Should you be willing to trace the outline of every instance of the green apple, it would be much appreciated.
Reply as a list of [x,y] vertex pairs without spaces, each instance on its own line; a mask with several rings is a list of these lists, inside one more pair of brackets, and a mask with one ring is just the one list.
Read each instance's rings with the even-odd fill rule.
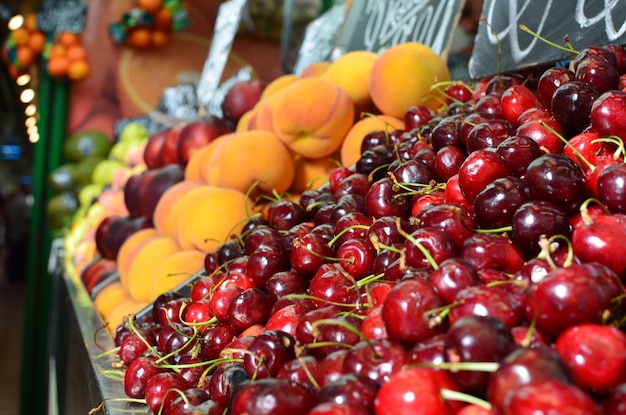
[[135,141],[135,140],[147,138],[149,134],[147,128],[141,124],[135,122],[131,122],[124,127],[120,133],[119,141],[122,142]]
[[114,159],[106,159],[101,161],[94,167],[91,178],[92,183],[102,185],[102,186],[110,184],[112,182],[114,175],[117,170],[127,168],[125,164],[121,161]]
[[87,207],[91,205],[98,197],[102,192],[103,188],[102,184],[93,183],[87,185],[80,189],[78,193],[78,199],[80,207]]

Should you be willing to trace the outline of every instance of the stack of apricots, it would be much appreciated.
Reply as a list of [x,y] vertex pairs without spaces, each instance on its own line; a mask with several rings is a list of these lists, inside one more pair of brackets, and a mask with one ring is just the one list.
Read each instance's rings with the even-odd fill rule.
[[316,62],[298,75],[288,74],[279,77],[265,87],[258,102],[240,118],[234,131],[221,135],[193,152],[184,167],[182,179],[165,191],[160,198],[153,213],[151,226],[137,231],[124,241],[115,259],[119,279],[99,291],[94,298],[95,307],[112,332],[123,322],[124,317],[149,305],[161,294],[177,287],[203,268],[205,256],[239,233],[252,215],[264,215],[262,200],[274,200],[278,197],[291,197],[295,199],[305,190],[317,188],[327,182],[332,171],[339,165],[350,167],[359,159],[362,139],[372,130],[403,129],[405,112],[413,105],[426,105],[435,110],[443,104],[438,88],[450,79],[446,63],[424,44],[411,42],[397,45],[379,53],[360,51],[349,52],[332,62]]

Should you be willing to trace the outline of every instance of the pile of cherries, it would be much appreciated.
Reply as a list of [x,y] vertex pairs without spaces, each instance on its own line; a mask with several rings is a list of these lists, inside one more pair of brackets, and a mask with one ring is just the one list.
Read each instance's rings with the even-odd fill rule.
[[206,256],[205,275],[194,281],[187,296],[175,291],[161,295],[149,313],[119,326],[115,340],[125,372],[124,387],[128,397],[144,400],[152,414],[427,415],[626,414],[626,223],[626,169],[623,140],[626,136],[626,51],[620,46],[584,48],[567,67],[551,67],[535,73],[498,75],[475,83],[453,82],[446,88],[446,108],[436,112],[417,106],[407,110],[405,130],[373,131],[363,138],[362,156],[354,166],[337,168],[323,187],[305,192],[297,202],[287,198],[273,202],[261,218],[251,218],[243,232]]

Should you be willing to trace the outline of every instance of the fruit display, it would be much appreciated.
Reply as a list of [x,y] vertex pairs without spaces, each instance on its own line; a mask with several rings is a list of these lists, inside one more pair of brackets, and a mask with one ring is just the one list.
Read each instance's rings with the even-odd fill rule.
[[143,153],[149,137],[145,127],[137,123],[129,123],[122,130],[116,142],[105,134],[94,130],[86,130],[78,132],[66,138],[63,149],[64,164],[53,170],[49,177],[50,186],[57,194],[48,201],[47,218],[52,231],[64,233],[64,243],[66,254],[66,269],[68,273],[73,274],[97,257],[97,247],[95,241],[95,229],[108,216],[128,216],[128,210],[124,202],[124,190],[126,182],[131,176],[138,174],[144,170]]
[[180,136],[196,119],[150,137],[143,152],[146,170],[130,176],[123,187],[128,215],[108,215],[95,230],[99,256],[78,272],[118,276],[91,296],[115,343],[118,360],[109,375],[119,380],[129,400],[144,403],[148,414],[328,414],[425,415],[624,414],[626,405],[626,254],[626,166],[624,162],[626,48],[612,45],[587,47],[573,55],[570,67],[533,68],[470,82],[451,80],[444,62],[423,45],[406,42],[375,55],[355,51],[332,63],[315,65],[301,75],[285,75],[268,84],[234,120],[202,119],[209,127],[185,154]]
[[82,43],[80,35],[72,32],[61,32],[56,34],[46,54],[47,63],[46,64],[46,69],[51,76],[58,79],[64,79],[75,82],[81,81],[87,78],[90,73],[90,66],[87,57],[87,51]]
[[169,44],[173,32],[186,28],[190,24],[185,1],[179,0],[137,0],[135,6],[123,14],[119,21],[114,22],[109,25],[109,35],[114,44],[139,49],[145,49],[162,48]]
[[47,43],[46,34],[37,28],[36,21],[36,15],[31,14],[26,17],[23,25],[9,32],[4,43],[2,51],[2,57],[6,64],[11,77],[16,78],[22,74],[29,72],[39,61]]

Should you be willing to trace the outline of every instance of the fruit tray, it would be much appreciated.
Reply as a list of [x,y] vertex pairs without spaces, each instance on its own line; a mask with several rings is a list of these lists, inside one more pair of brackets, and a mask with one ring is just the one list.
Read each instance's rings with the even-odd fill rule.
[[118,355],[104,352],[114,348],[114,342],[107,330],[103,328],[103,322],[94,308],[92,300],[81,282],[65,274],[60,283],[60,304],[57,332],[52,341],[51,377],[56,379],[58,413],[81,413],[86,414],[94,408],[100,409],[96,414],[123,414],[127,415],[140,414],[145,415],[146,411],[145,405],[124,401],[125,395],[122,382],[106,375],[113,370]]

